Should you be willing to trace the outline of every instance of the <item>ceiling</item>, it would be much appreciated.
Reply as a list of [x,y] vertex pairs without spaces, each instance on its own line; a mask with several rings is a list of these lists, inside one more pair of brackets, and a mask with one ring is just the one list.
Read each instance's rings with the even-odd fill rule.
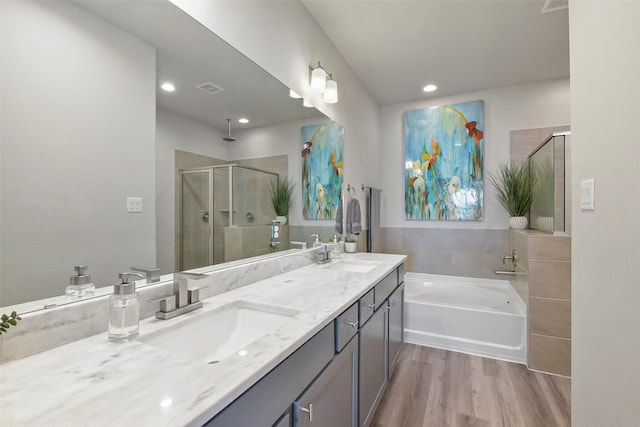
[[[569,76],[569,49],[568,14],[567,9],[541,14],[545,0],[423,0],[417,1],[395,0],[376,1],[364,0],[301,0],[377,102],[382,105],[394,104]],[[428,83],[437,84],[438,90],[429,94],[421,90]]]
[[[232,131],[323,116],[317,109],[302,107],[302,100],[291,98],[287,87],[170,2],[129,0],[73,0],[77,4],[156,48],[157,67],[156,102],[158,106],[205,123],[226,133],[228,128],[226,118],[232,119]],[[195,86],[209,82],[225,89],[212,95],[199,90]],[[173,81],[177,90],[172,93],[163,92],[158,85],[165,80]],[[250,120],[249,124],[239,124],[236,120],[244,116]]]

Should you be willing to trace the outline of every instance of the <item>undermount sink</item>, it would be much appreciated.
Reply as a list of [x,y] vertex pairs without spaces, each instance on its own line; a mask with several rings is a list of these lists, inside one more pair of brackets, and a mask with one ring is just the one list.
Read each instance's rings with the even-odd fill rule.
[[360,260],[347,259],[343,260],[337,260],[329,264],[326,268],[329,269],[348,272],[363,273],[367,273],[377,267],[380,263],[376,261]]
[[140,337],[139,341],[175,354],[203,361],[210,364],[214,364],[232,355],[237,354],[241,356],[248,354],[247,346],[262,337],[275,331],[284,323],[300,313],[299,310],[278,306],[247,301],[237,301],[208,312],[201,312],[197,315],[169,327]]

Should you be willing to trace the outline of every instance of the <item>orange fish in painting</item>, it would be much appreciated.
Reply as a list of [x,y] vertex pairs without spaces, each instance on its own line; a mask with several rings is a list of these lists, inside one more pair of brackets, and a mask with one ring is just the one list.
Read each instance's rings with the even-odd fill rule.
[[478,142],[483,139],[483,132],[479,129],[476,128],[478,122],[474,121],[470,121],[472,122],[467,122],[465,125],[466,130],[470,137],[472,137],[476,143],[476,144],[480,143]]
[[336,174],[340,175],[342,174],[342,170],[343,160],[339,160],[338,162],[334,161],[336,160],[336,151],[335,149],[331,152],[330,157],[330,163],[333,170]]
[[313,143],[310,141],[308,141],[304,143],[302,152],[301,154],[303,158],[306,158],[307,156],[311,151]]

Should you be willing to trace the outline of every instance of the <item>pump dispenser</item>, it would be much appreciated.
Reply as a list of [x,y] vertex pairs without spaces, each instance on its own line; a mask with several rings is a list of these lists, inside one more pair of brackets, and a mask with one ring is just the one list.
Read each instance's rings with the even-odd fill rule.
[[91,275],[86,273],[88,268],[86,265],[81,265],[73,267],[77,274],[70,277],[70,285],[66,287],[65,292],[66,296],[77,297],[90,296],[94,295],[95,287],[93,283],[91,283]]
[[119,273],[120,283],[114,284],[114,294],[110,296],[109,304],[108,327],[108,336],[110,341],[126,341],[138,335],[139,327],[139,312],[140,300],[139,295],[135,290],[135,282],[129,283],[130,276],[144,277],[137,273]]

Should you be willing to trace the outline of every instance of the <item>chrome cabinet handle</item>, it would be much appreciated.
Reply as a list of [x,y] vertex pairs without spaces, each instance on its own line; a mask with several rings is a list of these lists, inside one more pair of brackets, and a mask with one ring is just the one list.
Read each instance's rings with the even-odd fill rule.
[[347,325],[351,326],[353,328],[357,328],[359,326],[359,322],[358,321],[352,322],[345,321],[344,323]]
[[375,304],[364,304],[364,306],[370,308],[372,310],[376,309],[375,308]]
[[309,414],[309,421],[312,422],[313,422],[313,405],[311,402],[308,406],[308,408],[305,408],[301,406],[299,407],[300,411],[304,412]]

